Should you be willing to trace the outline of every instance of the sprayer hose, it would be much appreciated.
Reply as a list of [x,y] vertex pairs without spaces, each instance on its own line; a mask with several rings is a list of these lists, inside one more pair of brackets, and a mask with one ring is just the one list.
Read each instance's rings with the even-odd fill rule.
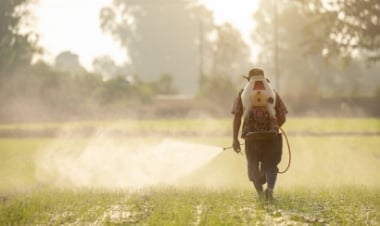
[[278,171],[279,174],[283,174],[283,173],[287,172],[291,164],[291,151],[289,143],[288,138],[285,131],[280,127],[281,132],[283,133],[287,144],[288,154],[289,155],[288,160],[288,164],[286,168],[282,171]]

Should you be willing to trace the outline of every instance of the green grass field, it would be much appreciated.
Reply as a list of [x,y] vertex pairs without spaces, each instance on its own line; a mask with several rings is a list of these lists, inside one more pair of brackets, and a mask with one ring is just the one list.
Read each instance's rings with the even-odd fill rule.
[[[20,129],[29,131],[44,130],[64,130],[87,129],[107,128],[141,132],[148,131],[158,132],[162,131],[177,132],[185,131],[186,132],[214,132],[216,131],[230,133],[231,127],[231,119],[199,118],[201,119],[173,119],[169,120],[163,119],[139,120],[97,121],[98,122],[91,121],[60,123],[44,123],[4,124],[0,124],[0,130],[15,130]],[[316,118],[293,118],[288,120],[284,127],[288,131],[328,132],[375,132],[380,133],[380,120],[373,118],[323,118],[323,120]]]
[[[49,137],[23,138],[0,138],[0,225],[220,225],[380,225],[380,140],[378,135],[342,136],[289,136],[292,150],[292,164],[288,173],[279,175],[273,203],[259,201],[247,177],[245,156],[236,154],[230,150],[222,151],[222,146],[230,146],[231,138],[225,135],[208,137],[196,127],[204,127],[208,131],[229,131],[231,124],[229,119],[206,121],[208,120],[189,120],[126,122],[94,122],[59,124],[38,124],[0,125],[0,130],[18,129],[35,130],[54,127],[55,129],[80,128],[84,126],[92,126],[96,131],[86,138],[66,135],[53,138]],[[193,147],[220,152],[206,163],[178,179],[175,183],[156,183],[146,186],[132,186],[133,182],[141,185],[141,181],[135,176],[157,175],[162,178],[169,177],[171,172],[150,172],[151,169],[161,169],[158,164],[179,157],[169,152],[160,152],[166,150],[172,151],[172,142],[190,148],[182,151],[191,152]],[[287,131],[342,132],[380,132],[380,119],[289,119],[285,128]],[[170,131],[156,136],[122,136],[114,137],[109,131],[109,127],[143,131]],[[166,153],[162,162],[148,154],[156,147],[160,147],[159,153]],[[284,169],[288,160],[287,150],[284,146],[283,160],[279,167]],[[144,171],[145,174],[129,174],[133,170]],[[181,133],[181,131],[192,131],[191,135]],[[184,168],[188,162],[182,162]]]
[[267,203],[257,201],[250,190],[232,189],[199,189],[159,188],[155,187],[132,191],[128,190],[112,190],[80,189],[70,190],[48,189],[36,190],[2,198],[0,221],[1,225],[94,225],[379,225],[380,194],[374,190],[359,188],[340,188],[336,190],[311,190],[307,189],[279,190],[275,203]]

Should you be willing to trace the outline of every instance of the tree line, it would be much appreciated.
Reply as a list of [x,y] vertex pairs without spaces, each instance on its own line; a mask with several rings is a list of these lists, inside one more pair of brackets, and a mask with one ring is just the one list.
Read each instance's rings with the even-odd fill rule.
[[34,56],[44,51],[38,44],[38,34],[34,32],[21,32],[31,14],[27,5],[34,2],[30,0],[5,0],[0,2],[0,101],[2,105],[0,112],[0,120],[15,120],[50,117],[57,119],[114,116],[123,116],[144,111],[144,106],[154,105],[155,96],[185,93],[194,93],[198,108],[211,109],[228,114],[235,96],[243,83],[242,76],[252,67],[262,67],[285,98],[292,111],[303,112],[311,104],[327,98],[370,97],[380,98],[379,79],[380,2],[373,0],[364,1],[356,0],[341,1],[301,0],[294,1],[284,0],[275,1],[277,5],[275,15],[273,1],[261,1],[257,11],[252,13],[252,21],[256,21],[257,25],[251,36],[254,43],[262,47],[255,62],[251,62],[249,48],[242,38],[240,31],[230,24],[216,25],[211,11],[194,1],[180,0],[146,0],[142,1],[126,0],[115,0],[99,12],[100,26],[104,32],[110,34],[123,50],[127,52],[132,61],[117,66],[109,56],[101,56],[93,61],[94,72],[88,72],[80,65],[76,53],[64,52],[57,56],[53,65],[33,61]]

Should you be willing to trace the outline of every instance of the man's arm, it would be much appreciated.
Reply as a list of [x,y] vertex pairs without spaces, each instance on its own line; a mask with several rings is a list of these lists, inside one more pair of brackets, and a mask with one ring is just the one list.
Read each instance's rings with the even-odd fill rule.
[[233,116],[234,114],[233,123],[233,142],[232,146],[233,148],[236,152],[240,152],[240,143],[238,137],[240,129],[241,124],[241,120],[243,113],[243,109],[241,97],[240,97],[243,90],[241,90],[235,100],[234,103],[232,111]]
[[286,119],[286,115],[288,112],[288,111],[285,105],[277,92],[276,93],[276,101],[275,106],[277,122],[279,127],[280,127],[285,123]]
[[233,124],[233,140],[238,140],[238,137],[241,124],[241,115],[236,114],[234,115]]

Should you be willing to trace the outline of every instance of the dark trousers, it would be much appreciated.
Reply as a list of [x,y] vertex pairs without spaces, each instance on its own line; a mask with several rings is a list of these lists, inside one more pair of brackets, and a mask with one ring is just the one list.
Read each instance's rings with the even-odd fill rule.
[[248,172],[248,177],[253,183],[258,193],[263,191],[263,177],[265,177],[267,184],[268,189],[272,189],[273,191],[276,182],[278,170],[277,166],[281,160],[282,152],[282,136],[283,135],[279,134],[273,138],[262,140],[256,140],[252,138],[248,137],[245,141],[245,151],[247,160]]

